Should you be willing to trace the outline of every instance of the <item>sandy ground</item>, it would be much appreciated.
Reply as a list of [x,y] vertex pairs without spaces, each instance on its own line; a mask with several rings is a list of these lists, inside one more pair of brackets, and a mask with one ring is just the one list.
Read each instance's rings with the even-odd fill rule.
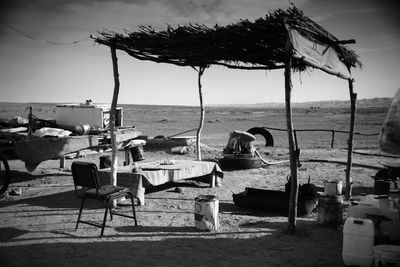
[[[11,188],[20,188],[23,193],[19,196],[7,196],[0,200],[0,257],[2,266],[267,266],[343,266],[342,255],[342,245],[343,233],[341,227],[329,227],[318,223],[318,212],[297,219],[297,232],[294,236],[286,234],[288,217],[255,210],[238,209],[233,202],[231,193],[238,193],[249,187],[283,190],[290,169],[288,164],[279,164],[256,169],[224,172],[222,187],[211,188],[205,183],[193,181],[185,181],[156,189],[146,193],[146,203],[142,206],[136,206],[139,226],[135,227],[132,220],[116,216],[113,221],[108,221],[104,237],[99,237],[100,229],[82,224],[74,231],[80,202],[75,196],[70,168],[72,160],[67,160],[65,169],[60,169],[58,160],[50,160],[42,163],[33,173],[27,173],[21,161],[10,161],[10,166],[13,171]],[[301,152],[301,159],[305,161],[299,169],[300,183],[306,183],[310,176],[312,183],[322,186],[325,179],[341,179],[345,181],[345,165],[336,163],[305,162],[306,159],[326,159],[346,162],[347,151],[340,149],[308,149]],[[200,194],[214,194],[220,199],[219,210],[220,228],[219,232],[202,232],[194,228],[194,198]],[[354,166],[352,172],[355,196],[361,192],[372,193],[374,169]],[[379,163],[397,160],[383,157],[355,154],[353,163],[381,167]],[[279,160],[288,158],[287,151],[282,148],[266,148],[261,151],[267,160]],[[104,209],[96,209],[97,205],[92,203],[90,208],[84,215],[91,219],[101,221]],[[175,158],[179,157],[165,152],[156,152],[146,151],[145,156],[148,161],[156,159]],[[97,155],[78,159],[98,162]],[[194,154],[189,154],[181,157],[196,159]],[[180,187],[183,191],[179,194],[173,189]],[[129,213],[129,206],[121,208]]]

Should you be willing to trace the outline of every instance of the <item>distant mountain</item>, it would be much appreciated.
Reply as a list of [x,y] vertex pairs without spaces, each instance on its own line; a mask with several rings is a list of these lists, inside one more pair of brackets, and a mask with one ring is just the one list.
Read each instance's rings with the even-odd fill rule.
[[[292,103],[293,108],[333,108],[350,107],[350,100],[346,101],[338,100],[329,100],[327,101],[315,101],[296,103]],[[286,103],[279,103],[272,102],[268,103],[244,104],[223,104],[207,105],[213,107],[228,107],[251,108],[284,108]],[[389,107],[392,101],[392,98],[374,98],[370,99],[363,99],[357,100],[357,107]]]

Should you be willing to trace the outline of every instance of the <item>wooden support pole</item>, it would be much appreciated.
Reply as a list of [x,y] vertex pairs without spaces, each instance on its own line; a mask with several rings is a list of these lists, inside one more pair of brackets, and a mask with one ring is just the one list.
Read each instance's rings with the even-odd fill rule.
[[296,150],[300,149],[298,147],[297,132],[296,130],[293,130],[294,136],[295,146],[295,150]]
[[297,176],[297,164],[296,153],[294,145],[294,135],[292,119],[291,96],[292,87],[291,78],[291,71],[292,59],[291,55],[290,42],[288,38],[286,45],[285,68],[284,77],[285,75],[285,98],[286,114],[287,128],[289,147],[290,160],[291,178],[291,187],[289,203],[288,222],[288,226],[287,230],[289,234],[294,234],[296,230],[297,202],[298,202],[298,190],[299,184]]
[[205,68],[206,67],[199,67],[198,74],[198,90],[200,102],[200,112],[201,114],[200,119],[199,126],[197,130],[196,137],[196,146],[197,160],[200,161],[201,161],[201,134],[204,123],[204,119],[205,109],[203,103],[202,86],[201,82],[201,78],[204,72]]
[[33,124],[34,122],[33,121],[32,106],[29,106],[28,124],[28,136],[31,137],[34,129],[32,128],[34,127]]
[[353,146],[354,132],[355,124],[356,102],[357,98],[357,94],[353,92],[353,80],[349,78],[348,82],[349,84],[349,88],[351,107],[350,132],[349,134],[348,145],[348,155],[347,159],[346,178],[346,190],[345,199],[348,200],[351,198],[352,192],[352,179],[351,174],[352,162]]
[[120,84],[119,80],[118,65],[118,60],[116,54],[116,49],[113,47],[111,47],[111,54],[113,66],[114,86],[113,96],[111,105],[109,126],[110,124],[110,134],[112,150],[111,166],[110,183],[113,185],[117,185],[117,177],[118,155],[118,150],[116,138],[116,128],[115,124],[116,110]]
[[66,168],[65,167],[65,157],[60,157],[60,164],[59,168],[62,169]]

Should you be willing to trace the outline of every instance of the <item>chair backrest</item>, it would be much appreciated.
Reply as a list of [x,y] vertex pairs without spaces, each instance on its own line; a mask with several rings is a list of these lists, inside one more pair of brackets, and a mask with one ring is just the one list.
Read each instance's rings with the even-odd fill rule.
[[89,188],[95,188],[97,192],[100,187],[97,171],[98,170],[96,164],[93,163],[76,161],[72,163],[71,168],[75,189],[78,186]]

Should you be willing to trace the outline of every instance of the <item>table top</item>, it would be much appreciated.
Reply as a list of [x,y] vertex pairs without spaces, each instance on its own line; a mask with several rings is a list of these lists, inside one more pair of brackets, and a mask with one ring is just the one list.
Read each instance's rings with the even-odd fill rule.
[[[208,161],[182,160],[160,160],[162,161],[144,162],[137,163],[139,171],[135,172],[133,171],[134,167],[133,165],[122,166],[118,166],[117,172],[118,174],[117,179],[123,178],[121,179],[144,178],[150,185],[160,185],[168,182],[191,178],[198,177],[214,173],[219,177],[223,178],[223,173],[217,163]],[[105,173],[110,174],[111,168],[100,169],[98,173]]]

